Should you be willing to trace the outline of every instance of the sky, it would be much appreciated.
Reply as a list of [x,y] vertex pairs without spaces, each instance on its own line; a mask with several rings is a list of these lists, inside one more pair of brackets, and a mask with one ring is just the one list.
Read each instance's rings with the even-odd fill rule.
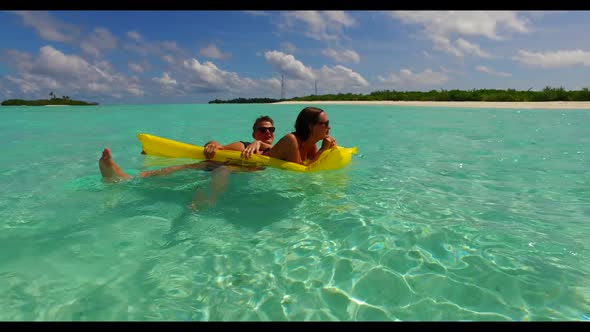
[[541,90],[547,86],[576,90],[590,86],[590,11],[256,11],[1,11],[0,19],[0,99],[48,99],[50,91],[56,95],[105,104],[169,104],[206,103],[214,99],[223,99],[264,97],[279,99],[283,90],[286,98],[316,94],[343,93],[367,93],[384,90],[405,91],[493,89]]

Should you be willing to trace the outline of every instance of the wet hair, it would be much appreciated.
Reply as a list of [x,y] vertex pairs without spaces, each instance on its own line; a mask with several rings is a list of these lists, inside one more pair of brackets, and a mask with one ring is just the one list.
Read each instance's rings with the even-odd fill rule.
[[314,107],[305,107],[299,114],[296,120],[295,125],[295,130],[294,135],[299,138],[303,141],[307,140],[311,134],[311,130],[310,125],[317,122],[321,113],[324,112],[322,109]]
[[270,122],[273,126],[274,124],[274,122],[270,116],[264,115],[265,116],[261,116],[256,119],[253,125],[253,132],[254,130],[255,132],[257,127],[260,122]]

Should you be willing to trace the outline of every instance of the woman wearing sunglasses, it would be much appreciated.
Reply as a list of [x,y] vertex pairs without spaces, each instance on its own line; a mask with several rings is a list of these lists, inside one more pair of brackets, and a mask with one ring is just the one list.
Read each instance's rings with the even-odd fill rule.
[[[270,150],[269,156],[291,162],[302,164],[308,161],[310,163],[316,160],[322,152],[336,146],[336,140],[329,135],[330,128],[327,114],[321,109],[314,107],[307,107],[300,112],[295,123],[295,132],[290,133],[281,138],[274,147]],[[321,149],[318,150],[316,145],[322,139]]]

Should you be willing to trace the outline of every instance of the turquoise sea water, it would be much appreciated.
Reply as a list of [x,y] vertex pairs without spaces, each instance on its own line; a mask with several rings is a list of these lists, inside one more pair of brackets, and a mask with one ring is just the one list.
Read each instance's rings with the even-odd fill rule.
[[360,152],[346,168],[336,171],[302,174],[270,168],[260,172],[231,174],[228,187],[215,206],[193,212],[187,208],[197,189],[207,185],[212,173],[188,169],[168,176],[108,184],[102,183],[97,163],[103,148],[109,146],[118,165],[131,174],[183,161],[143,156],[135,134],[143,132],[200,145],[211,139],[226,142],[249,139],[253,120],[264,113],[274,117],[278,138],[290,131],[302,105],[146,105],[130,106],[0,108],[0,308],[0,320],[210,320],[214,321],[321,320],[396,320],[409,321],[470,320],[590,320],[590,110],[465,109],[377,106],[321,106],[328,113],[333,135],[341,146],[357,146]]

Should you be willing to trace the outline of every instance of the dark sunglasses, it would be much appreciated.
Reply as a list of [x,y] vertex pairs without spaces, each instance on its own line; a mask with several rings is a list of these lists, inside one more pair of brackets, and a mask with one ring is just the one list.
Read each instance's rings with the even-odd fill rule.
[[261,133],[266,133],[268,130],[270,133],[274,133],[276,129],[275,127],[260,127],[256,128],[257,131]]
[[315,123],[320,124],[321,124],[325,126],[326,127],[330,126],[329,125],[329,120],[328,120],[324,122],[319,121]]

